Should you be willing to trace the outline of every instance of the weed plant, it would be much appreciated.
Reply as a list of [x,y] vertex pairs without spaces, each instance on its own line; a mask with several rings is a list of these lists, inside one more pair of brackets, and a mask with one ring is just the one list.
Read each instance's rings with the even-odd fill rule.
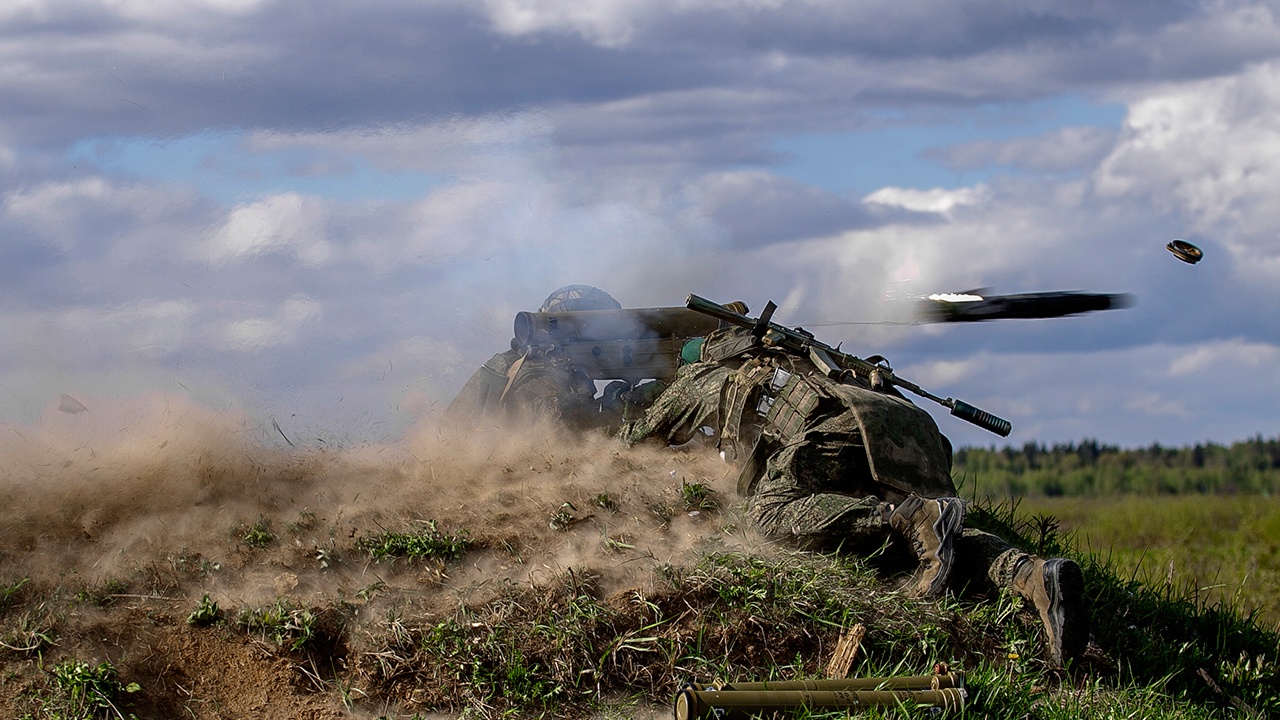
[[260,517],[254,524],[245,529],[241,537],[241,541],[250,547],[258,549],[262,549],[267,547],[277,539],[277,535],[271,530],[270,522],[264,518]]
[[296,651],[306,649],[316,636],[316,614],[310,610],[283,599],[279,599],[271,605],[259,608],[247,608],[240,611],[237,623],[250,633],[259,635],[274,642],[277,646]]
[[456,560],[472,545],[466,530],[453,533],[441,531],[434,521],[425,521],[425,528],[415,532],[403,533],[386,531],[378,535],[365,537],[357,541],[357,547],[367,552],[374,561],[397,558],[418,559],[438,559],[445,562]]
[[0,616],[3,616],[8,610],[12,606],[19,602],[22,597],[23,589],[31,578],[24,577],[12,582],[0,585]]
[[57,664],[49,671],[50,683],[44,692],[37,692],[29,698],[32,710],[23,716],[24,720],[48,719],[53,720],[90,720],[101,717],[120,718],[134,718],[133,714],[125,715],[122,709],[124,696],[139,691],[140,687],[135,683],[121,684],[116,668],[110,662],[104,661],[96,665],[78,660],[68,659]]
[[82,589],[76,595],[77,601],[94,605],[98,607],[105,607],[109,605],[115,600],[115,596],[123,594],[129,590],[128,583],[123,580],[113,578],[104,581],[96,585]]
[[187,618],[187,623],[192,626],[201,627],[212,625],[219,621],[221,616],[221,612],[216,601],[213,601],[208,594],[205,594],[195,610],[190,613]]
[[718,508],[718,503],[714,496],[714,491],[706,484],[699,482],[690,483],[682,479],[680,490],[681,500],[687,510],[710,510]]

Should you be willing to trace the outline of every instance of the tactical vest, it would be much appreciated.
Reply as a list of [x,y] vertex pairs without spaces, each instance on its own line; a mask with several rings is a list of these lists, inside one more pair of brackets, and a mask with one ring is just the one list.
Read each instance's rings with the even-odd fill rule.
[[893,389],[878,392],[853,380],[835,380],[820,373],[808,359],[762,347],[757,339],[738,330],[709,336],[703,350],[703,359],[723,362],[745,358],[722,390],[720,406],[722,448],[727,458],[742,461],[738,492],[749,495],[769,453],[796,440],[823,417],[847,411],[855,416],[873,480],[884,487],[886,496],[903,496],[914,493],[927,497],[955,496],[956,491],[950,476],[950,447],[930,415]]

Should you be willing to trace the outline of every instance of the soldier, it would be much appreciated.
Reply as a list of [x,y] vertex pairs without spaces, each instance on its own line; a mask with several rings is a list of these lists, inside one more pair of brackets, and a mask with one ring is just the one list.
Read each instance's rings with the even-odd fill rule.
[[673,382],[641,419],[622,425],[617,437],[630,445],[651,438],[670,444],[685,444],[703,427],[710,427],[718,438],[722,456],[740,463],[738,492],[747,499],[746,511],[766,535],[791,539],[803,546],[872,553],[894,538],[908,542],[919,562],[908,588],[916,596],[938,596],[952,583],[978,582],[1012,590],[1034,604],[1045,627],[1050,659],[1056,666],[1084,652],[1089,633],[1080,567],[1071,559],[1043,559],[1016,549],[996,536],[963,525],[965,510],[950,476],[951,446],[928,414],[907,400],[891,384],[875,389],[857,380],[833,380],[818,370],[808,358],[763,345],[755,335],[735,327],[715,331],[702,342],[697,361],[681,368]]
[[[596,411],[594,400],[596,389],[594,382],[577,368],[561,362],[551,362],[535,353],[517,349],[513,338],[512,349],[496,354],[475,372],[446,409],[444,415],[446,422],[456,426],[472,426],[486,418],[499,421],[546,421],[566,427],[577,427],[589,421],[589,414]],[[621,309],[621,305],[605,291],[586,285],[569,285],[552,292],[540,307],[539,312]]]

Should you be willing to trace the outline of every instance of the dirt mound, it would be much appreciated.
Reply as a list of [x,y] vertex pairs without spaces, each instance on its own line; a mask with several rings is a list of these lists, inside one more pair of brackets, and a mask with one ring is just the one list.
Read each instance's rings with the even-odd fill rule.
[[[646,587],[658,569],[712,549],[760,542],[721,509],[732,500],[730,470],[711,453],[623,447],[606,437],[565,438],[547,430],[487,431],[463,435],[425,424],[398,443],[336,450],[280,448],[260,443],[247,419],[168,397],[87,403],[91,412],[49,414],[36,426],[9,429],[0,440],[0,456],[7,459],[0,490],[13,500],[0,523],[0,601],[6,678],[0,688],[0,712],[11,717],[34,711],[52,695],[49,669],[64,661],[112,664],[123,682],[140,686],[126,700],[139,717],[339,717],[358,711],[392,715],[397,703],[424,706],[410,688],[374,708],[348,672],[364,638],[385,632],[388,617],[430,618],[460,606],[482,604],[516,586],[533,588],[568,571],[590,579],[601,598]],[[374,559],[370,550],[383,538],[431,534],[459,538],[467,547],[458,559]],[[308,632],[305,652],[293,652],[294,637],[257,618],[273,611]],[[203,628],[187,622],[194,610],[217,607],[222,622]]]

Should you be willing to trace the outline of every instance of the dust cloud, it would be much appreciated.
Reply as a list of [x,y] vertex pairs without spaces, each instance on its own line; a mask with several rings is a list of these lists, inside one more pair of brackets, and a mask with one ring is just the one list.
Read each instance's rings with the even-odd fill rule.
[[[28,577],[43,585],[77,589],[110,583],[133,592],[157,592],[138,585],[138,577],[167,573],[188,578],[166,592],[197,597],[204,592],[233,603],[261,602],[286,595],[306,602],[375,585],[415,593],[456,596],[511,582],[533,582],[570,569],[596,574],[607,587],[643,583],[655,567],[716,547],[758,543],[733,512],[732,470],[709,448],[681,451],[652,447],[627,448],[603,434],[567,437],[545,428],[444,428],[426,419],[396,442],[340,448],[290,448],[275,446],[259,423],[234,411],[216,410],[172,394],[122,398],[79,398],[73,413],[57,402],[35,424],[0,426],[0,490],[6,505],[0,524],[0,580]],[[356,546],[361,537],[423,529],[431,522],[444,532],[466,532],[474,548],[450,566],[428,567],[403,561],[374,563]],[[705,485],[718,507],[690,504],[685,485]],[[244,538],[253,526],[268,528],[276,539],[264,548],[251,547]]]

